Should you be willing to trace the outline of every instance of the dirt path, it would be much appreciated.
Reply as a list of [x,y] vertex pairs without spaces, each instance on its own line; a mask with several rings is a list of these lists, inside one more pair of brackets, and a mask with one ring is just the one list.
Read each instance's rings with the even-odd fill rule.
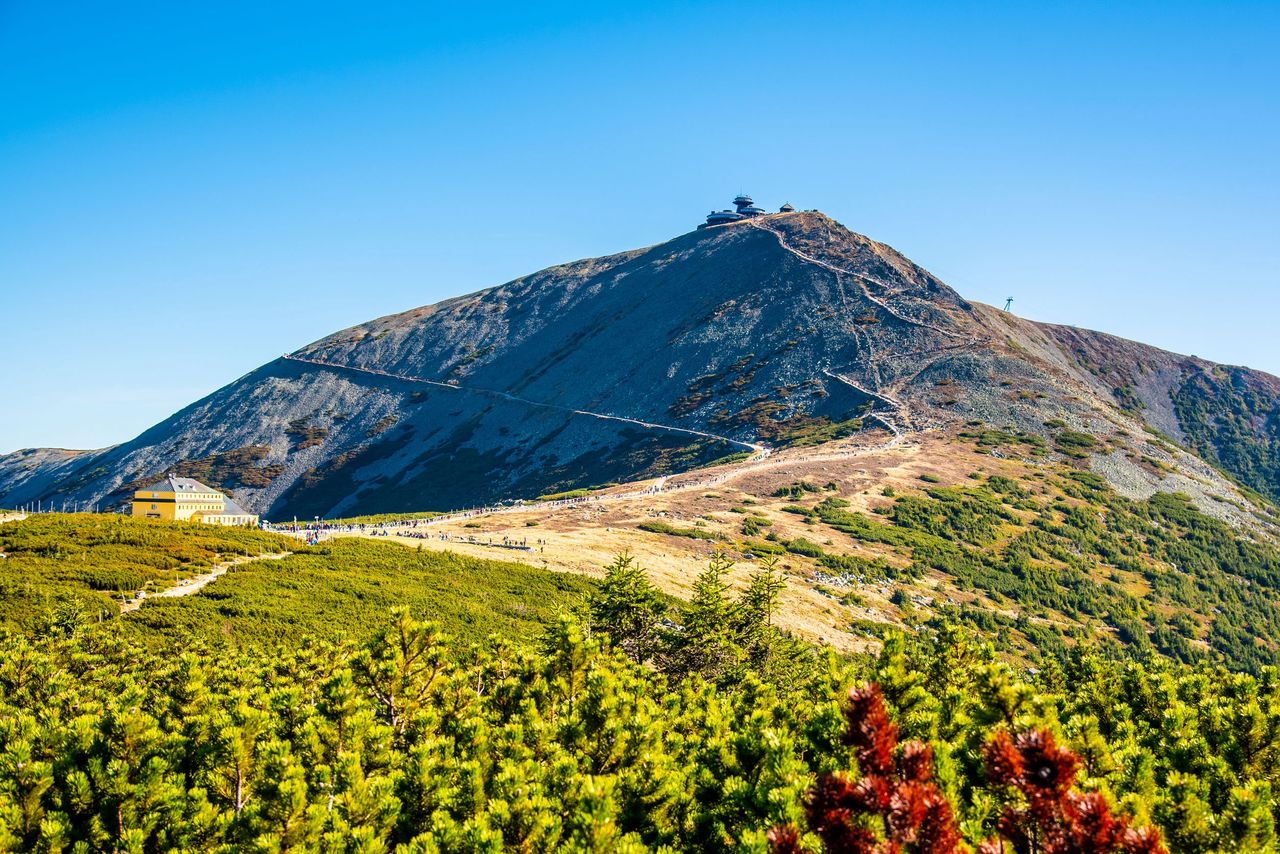
[[278,560],[291,555],[292,551],[283,553],[241,557],[215,566],[210,572],[187,579],[173,587],[149,595],[145,594],[121,604],[120,609],[121,614],[131,612],[141,607],[146,601],[156,598],[175,598],[194,594],[225,573],[232,567],[246,563],[269,559]]
[[889,295],[894,289],[884,281],[856,270],[843,268],[805,253],[788,243],[785,234],[770,222],[771,217],[755,217],[740,221],[746,225],[772,234],[783,249],[801,260],[825,269],[834,274],[842,300],[848,312],[842,277],[850,277],[858,286],[867,299],[898,320],[939,334],[958,342],[909,353],[877,353],[870,335],[852,326],[846,326],[847,331],[865,347],[868,369],[876,384],[875,389],[865,388],[844,375],[834,373],[827,367],[821,368],[824,374],[857,390],[889,404],[903,423],[899,424],[881,414],[870,413],[867,418],[876,420],[896,434],[901,429],[917,429],[923,425],[913,425],[912,414],[904,404],[890,393],[892,386],[902,387],[903,383],[900,379],[886,387],[882,379],[880,364],[904,357],[929,354],[938,355],[926,367],[955,353],[971,349],[984,342],[983,338],[948,329],[909,315],[892,305],[888,299],[873,294],[867,284],[873,284]]

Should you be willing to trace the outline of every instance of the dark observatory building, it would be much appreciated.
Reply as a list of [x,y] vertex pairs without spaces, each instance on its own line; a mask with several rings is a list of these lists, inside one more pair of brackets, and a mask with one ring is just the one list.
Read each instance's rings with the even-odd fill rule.
[[713,211],[707,216],[705,225],[718,225],[736,221],[744,218],[744,216],[728,209],[720,211]]
[[[706,222],[698,228],[725,224],[751,217],[763,215],[767,213],[763,208],[757,207],[750,196],[744,194],[737,196],[734,200],[735,210],[726,209],[712,212],[706,217]],[[781,208],[780,212],[785,213],[795,211],[789,203]]]

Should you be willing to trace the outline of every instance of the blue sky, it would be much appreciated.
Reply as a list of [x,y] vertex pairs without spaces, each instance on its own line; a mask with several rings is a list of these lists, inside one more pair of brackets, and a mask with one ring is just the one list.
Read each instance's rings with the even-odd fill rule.
[[1183,352],[1279,372],[1280,150],[1280,3],[673,3],[370,4],[332,3],[52,3],[0,0],[0,452],[28,446],[97,447],[122,440],[276,356],[347,325],[505,281],[553,263],[659,242],[686,230],[741,190],[765,204],[820,208],[853,229],[894,245],[972,299],[1001,304],[1008,295],[1025,317],[1097,328]]

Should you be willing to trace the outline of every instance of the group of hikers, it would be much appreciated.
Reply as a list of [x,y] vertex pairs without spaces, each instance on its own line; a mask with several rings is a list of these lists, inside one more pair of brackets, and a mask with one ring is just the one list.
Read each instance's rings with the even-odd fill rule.
[[[500,541],[490,537],[482,539],[474,535],[456,535],[443,532],[434,533],[430,532],[409,532],[396,535],[412,539],[435,539],[445,542],[454,542],[527,551],[532,551],[536,549],[541,553],[545,548],[545,540],[535,540],[531,546],[526,538],[515,538],[508,536],[503,536]],[[374,536],[388,536],[389,534],[385,532]]]
[[[429,524],[481,516],[515,508],[494,507],[459,511],[434,517],[388,520],[373,522],[336,522],[320,520],[274,524],[263,523],[264,530],[301,535],[308,545],[314,545],[331,536],[343,534],[354,534],[372,537],[385,537],[394,536],[413,539],[437,540],[528,551],[545,551],[546,540],[536,540],[531,546],[526,538],[504,536],[499,541],[491,537],[483,539],[474,535],[460,535],[422,530]],[[538,506],[582,503],[588,499],[581,497],[542,503]]]
[[402,531],[448,522],[470,519],[531,509],[553,509],[577,506],[599,501],[596,496],[587,495],[533,502],[518,502],[446,512],[435,516],[384,520],[373,522],[356,522],[328,521],[318,518],[310,522],[296,520],[292,522],[278,523],[263,522],[260,527],[266,530],[283,533],[302,534],[319,539],[335,534],[361,534],[369,536],[410,536]]

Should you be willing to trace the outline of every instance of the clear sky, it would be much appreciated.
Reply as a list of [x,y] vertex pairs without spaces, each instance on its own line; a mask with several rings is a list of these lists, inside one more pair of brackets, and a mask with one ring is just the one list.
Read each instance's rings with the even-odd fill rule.
[[784,201],[827,212],[851,228],[893,245],[972,299],[1013,307],[1027,317],[1097,328],[1190,354],[1280,372],[1280,174],[1280,3],[855,3],[851,2],[341,3],[316,2],[90,3],[0,0],[0,452],[31,446],[96,447],[121,441],[276,356],[350,324],[499,283],[553,263],[656,243],[689,229],[741,190],[772,208]]

